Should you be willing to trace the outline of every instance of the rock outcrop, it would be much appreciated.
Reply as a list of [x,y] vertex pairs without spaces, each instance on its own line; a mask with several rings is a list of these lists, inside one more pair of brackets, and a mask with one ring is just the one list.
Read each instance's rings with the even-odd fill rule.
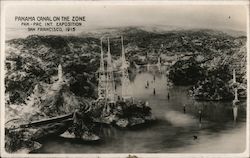
[[153,121],[154,119],[151,112],[151,108],[145,104],[145,102],[137,100],[132,101],[132,100],[121,101],[117,101],[115,105],[105,105],[103,100],[99,100],[99,101],[93,103],[93,107],[95,107],[92,114],[90,115],[94,117],[93,119],[97,122],[108,124],[111,124],[117,126],[121,128],[125,128],[139,125],[147,123]]
[[[240,89],[241,85],[240,83],[233,83],[232,78],[231,71],[230,73],[229,65],[219,65],[219,66],[210,70],[207,70],[206,74],[204,79],[200,80],[191,88],[190,92],[194,99],[201,100],[212,100],[216,101],[223,100],[233,100],[234,98],[234,88],[236,88]],[[243,91],[242,90],[240,96],[244,95],[243,94]]]
[[194,98],[194,99],[201,100],[210,100],[214,101],[225,100],[231,100],[235,97],[234,96],[231,89],[230,89],[229,85],[219,78],[213,77],[209,77],[204,80],[200,81],[192,88],[191,93]]
[[[77,109],[81,110],[81,117],[85,117],[78,120],[81,122],[81,127],[89,122],[89,118],[86,116],[84,111],[89,108],[88,101],[85,100],[74,95],[69,89],[68,83],[63,80],[59,80],[54,83],[49,85],[44,83],[36,86],[33,92],[26,101],[26,104],[21,105],[22,108],[6,108],[6,114],[9,115],[10,120],[6,120],[5,129],[6,129],[5,138],[6,143],[5,147],[8,152],[15,152],[22,148],[26,148],[31,149],[38,147],[36,141],[41,138],[46,137],[52,135],[59,135],[65,132],[70,128],[74,128],[79,131],[73,131],[73,133],[78,133],[74,135],[78,138],[80,134],[86,140],[88,135],[92,137],[88,126],[86,125],[84,129],[76,126],[79,124],[74,124],[73,118],[69,118],[65,120],[60,120],[56,122],[37,125],[31,126],[29,122],[50,119],[58,116],[73,113]],[[20,105],[16,105],[16,107],[20,107]],[[87,131],[90,134],[86,134]],[[31,144],[28,147],[27,144]]]
[[194,84],[198,81],[203,78],[205,73],[203,68],[201,68],[197,61],[193,58],[188,59],[190,60],[180,60],[175,63],[170,69],[169,74],[169,79],[176,85],[190,85]]

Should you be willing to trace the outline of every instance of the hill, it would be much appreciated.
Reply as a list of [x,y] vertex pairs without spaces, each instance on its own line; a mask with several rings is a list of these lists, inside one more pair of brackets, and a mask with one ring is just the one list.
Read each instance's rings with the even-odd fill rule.
[[[74,95],[89,98],[96,98],[96,72],[99,66],[100,48],[100,42],[99,37],[103,36],[110,37],[111,47],[111,52],[114,60],[118,60],[121,55],[121,50],[120,35],[124,35],[124,41],[126,56],[130,62],[135,62],[139,64],[145,62],[142,58],[149,54],[150,58],[148,62],[154,63],[157,62],[157,58],[153,58],[161,55],[166,57],[161,59],[163,63],[167,61],[177,54],[182,57],[189,56],[201,56],[203,64],[210,68],[218,62],[224,61],[233,67],[237,67],[238,73],[246,79],[246,36],[237,37],[231,36],[223,32],[214,30],[195,29],[187,30],[178,29],[170,31],[154,28],[149,28],[128,27],[124,28],[111,28],[87,34],[81,34],[78,36],[44,36],[32,35],[22,39],[13,39],[6,42],[6,72],[5,79],[6,93],[9,98],[9,104],[17,104],[24,103],[26,99],[32,92],[34,88],[38,83],[43,82],[49,84],[53,83],[53,77],[57,75],[57,68],[60,63],[63,67],[63,71],[69,83],[69,89]],[[107,50],[107,42],[104,38],[104,50]]]

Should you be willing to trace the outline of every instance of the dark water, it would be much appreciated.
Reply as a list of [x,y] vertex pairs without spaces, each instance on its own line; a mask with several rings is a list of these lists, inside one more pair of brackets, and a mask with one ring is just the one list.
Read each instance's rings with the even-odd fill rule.
[[[137,129],[122,130],[111,127],[102,127],[99,133],[102,139],[100,142],[90,143],[66,139],[59,137],[49,138],[42,141],[43,147],[35,152],[40,153],[176,153],[186,153],[190,152],[195,153],[223,153],[242,152],[245,150],[246,130],[246,102],[242,100],[238,108],[236,121],[234,121],[233,111],[231,102],[198,102],[191,99],[188,95],[188,87],[175,87],[167,88],[166,83],[166,78],[162,75],[157,75],[155,79],[155,83],[153,83],[153,75],[149,73],[142,73],[137,75],[133,83],[133,92],[135,97],[140,99],[147,100],[152,108],[153,115],[157,117],[157,121],[151,125]],[[149,88],[145,89],[145,86],[147,79],[150,84]],[[153,95],[153,90],[154,86],[156,90],[156,95]],[[200,120],[199,109],[201,112],[201,123]],[[170,96],[170,99],[167,98],[167,92]],[[120,93],[120,87],[116,90]],[[184,114],[184,104],[186,112]],[[193,138],[197,136],[197,140]]]

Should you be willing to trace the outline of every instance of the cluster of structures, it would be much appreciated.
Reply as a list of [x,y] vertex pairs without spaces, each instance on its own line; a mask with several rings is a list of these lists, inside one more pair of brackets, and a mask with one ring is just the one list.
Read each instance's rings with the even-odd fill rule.
[[104,53],[102,43],[103,38],[102,40],[101,38],[101,52],[100,65],[98,81],[99,81],[98,86],[98,99],[103,101],[104,99],[105,103],[111,104],[115,104],[117,100],[121,99],[124,100],[133,100],[133,95],[128,73],[128,63],[126,60],[125,56],[125,52],[123,42],[123,37],[121,37],[122,53],[122,64],[121,68],[122,76],[121,78],[122,90],[121,98],[116,94],[115,88],[114,77],[113,72],[114,74],[112,59],[110,51],[110,47],[109,38],[107,38],[108,43],[107,58],[107,66],[105,71],[104,62]]

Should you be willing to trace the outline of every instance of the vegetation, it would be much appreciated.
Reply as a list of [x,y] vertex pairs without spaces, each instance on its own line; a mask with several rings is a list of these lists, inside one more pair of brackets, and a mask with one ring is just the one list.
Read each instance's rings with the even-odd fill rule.
[[[96,72],[99,66],[100,44],[99,38],[94,35],[83,35],[79,36],[45,36],[31,35],[24,39],[14,39],[6,42],[7,47],[6,52],[6,63],[7,73],[5,78],[6,92],[10,97],[10,103],[15,104],[24,103],[26,98],[31,94],[36,84],[40,82],[53,83],[53,78],[57,73],[57,66],[61,63],[65,75],[69,81],[70,89],[76,96],[91,98],[96,98],[95,84],[97,84],[95,71]],[[157,56],[161,53],[171,57],[177,54],[187,55],[194,52],[193,56],[199,55],[203,55],[207,66],[214,57],[223,56],[221,57],[231,56],[237,52],[241,47],[245,45],[246,37],[233,37],[227,34],[218,31],[208,30],[186,30],[163,32],[159,31],[155,32],[143,29],[132,27],[115,29],[112,33],[95,33],[100,36],[108,34],[111,38],[111,52],[115,61],[121,56],[120,35],[124,35],[124,40],[126,56],[132,64],[134,62],[141,64],[146,63],[140,58],[149,54],[150,60],[145,62],[156,63],[158,59],[153,56]],[[202,68],[198,67],[196,61],[189,63],[185,61],[180,61],[173,67],[172,71],[177,73],[171,73],[170,78],[177,84],[182,84],[186,80],[185,84],[193,84],[200,78],[203,72]],[[185,68],[187,73],[177,68],[183,64],[189,68]],[[107,50],[107,41],[104,40],[104,50]],[[241,59],[245,58],[243,50],[241,57]],[[167,59],[162,59],[162,62],[166,62]]]
[[198,81],[204,78],[205,73],[205,69],[201,68],[197,61],[196,62],[194,58],[190,58],[189,60],[181,60],[176,62],[171,68],[169,74],[169,79],[176,85],[190,85],[194,84]]
[[[77,36],[44,36],[32,35],[22,39],[15,39],[6,41],[6,72],[5,79],[6,107],[6,117],[13,118],[19,117],[20,123],[27,122],[34,120],[56,116],[72,112],[77,108],[85,115],[80,117],[84,124],[75,124],[68,129],[68,124],[64,123],[27,131],[11,131],[6,128],[6,149],[11,152],[17,150],[21,146],[27,146],[29,144],[34,147],[34,141],[28,142],[23,139],[31,140],[35,140],[39,137],[53,133],[61,133],[67,130],[73,133],[78,137],[82,136],[84,131],[88,131],[92,132],[93,121],[101,121],[115,124],[120,127],[126,127],[150,120],[151,114],[151,108],[142,103],[130,103],[124,106],[124,102],[120,101],[116,107],[111,110],[101,101],[92,101],[96,99],[97,71],[99,67],[100,49],[100,42],[99,37],[106,35],[110,35],[112,58],[119,64],[121,53],[120,35],[124,35],[124,41],[126,56],[130,63],[142,64],[149,63],[156,63],[159,56],[163,56],[160,61],[164,64],[168,64],[176,60],[175,55],[182,57],[170,68],[169,77],[175,85],[193,85],[192,94],[196,99],[209,100],[227,100],[233,98],[232,89],[230,86],[232,69],[237,69],[237,81],[246,86],[246,36],[234,37],[221,32],[210,30],[185,30],[165,32],[154,32],[144,29],[128,27],[129,28],[118,29],[110,33],[107,32],[94,35],[88,35],[84,34]],[[60,63],[62,66],[64,77],[64,83],[58,83],[57,70]],[[107,45],[107,41],[104,41],[104,50],[106,55]],[[133,72],[133,64],[130,64],[129,72]],[[19,138],[24,138],[18,142]],[[28,134],[27,137],[22,134]]]

